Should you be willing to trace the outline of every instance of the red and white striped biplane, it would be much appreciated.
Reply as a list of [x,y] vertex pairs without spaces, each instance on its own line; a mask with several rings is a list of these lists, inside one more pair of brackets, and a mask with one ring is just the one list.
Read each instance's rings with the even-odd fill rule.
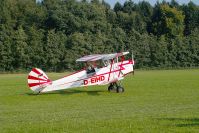
[[82,70],[76,72],[54,81],[51,81],[47,76],[41,69],[35,68],[34,67],[28,76],[28,85],[30,89],[37,93],[43,93],[47,92],[60,90],[72,88],[88,86],[95,85],[105,85],[109,84],[108,91],[124,92],[124,88],[120,85],[118,81],[122,80],[126,75],[133,72],[135,70],[133,69],[134,63],[133,56],[132,54],[132,59],[126,60],[125,60],[124,56],[128,54],[130,52],[120,52],[122,53],[106,54],[100,54],[88,55],[83,57],[76,60],[78,62],[85,62],[86,64],[86,68]]

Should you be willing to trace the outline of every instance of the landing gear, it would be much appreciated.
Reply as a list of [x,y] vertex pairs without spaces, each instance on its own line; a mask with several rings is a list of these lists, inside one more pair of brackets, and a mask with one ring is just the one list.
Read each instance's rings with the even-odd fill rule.
[[117,89],[117,93],[121,93],[124,92],[124,88],[120,86],[118,86]]
[[115,82],[113,83],[111,83],[108,88],[109,93],[110,92],[113,91],[119,93],[120,93],[124,92],[124,88],[119,85]]

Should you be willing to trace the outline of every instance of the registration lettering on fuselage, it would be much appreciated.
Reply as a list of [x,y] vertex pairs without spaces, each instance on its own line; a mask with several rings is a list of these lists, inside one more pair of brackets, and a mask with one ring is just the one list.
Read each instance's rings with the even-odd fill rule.
[[94,84],[95,83],[100,82],[105,80],[105,78],[102,74],[102,76],[98,76],[85,80],[84,81],[84,85],[88,85],[88,83]]

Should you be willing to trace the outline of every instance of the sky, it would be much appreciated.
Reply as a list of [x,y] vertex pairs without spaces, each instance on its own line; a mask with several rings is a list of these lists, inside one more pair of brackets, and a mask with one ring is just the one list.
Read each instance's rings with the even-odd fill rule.
[[[126,1],[128,0],[104,0],[112,6],[110,7],[114,7],[114,6],[116,2],[120,2],[122,4]],[[198,5],[199,5],[199,0],[175,0],[179,3],[182,4],[186,4],[190,2],[191,1]],[[156,5],[155,4],[157,0],[148,0],[144,0],[147,1],[152,5]],[[141,0],[132,0],[133,2],[138,3],[139,1],[143,1]],[[158,1],[162,2],[160,1],[164,1],[162,0],[158,0]],[[43,1],[41,0],[35,0],[38,1]],[[168,1],[172,1],[170,0],[165,0]]]
[[[179,3],[182,4],[186,4],[190,2],[191,1],[198,5],[199,5],[199,0],[175,0]],[[120,2],[122,4],[127,0],[104,0],[111,5],[112,8],[114,6],[116,2]],[[147,1],[152,5],[156,5],[155,4],[157,0],[148,0],[144,0]],[[139,1],[143,1],[141,0],[132,0],[133,2],[138,3]],[[163,0],[158,0],[159,1],[161,2]],[[165,0],[168,1],[172,1],[170,0]]]

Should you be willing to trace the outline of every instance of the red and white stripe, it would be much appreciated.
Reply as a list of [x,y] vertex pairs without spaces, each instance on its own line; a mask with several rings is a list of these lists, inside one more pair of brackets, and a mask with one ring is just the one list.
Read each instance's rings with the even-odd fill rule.
[[42,91],[40,90],[53,82],[49,79],[48,78],[46,74],[41,70],[37,68],[33,68],[29,74],[28,77],[28,85],[30,88],[32,90],[36,92]]

